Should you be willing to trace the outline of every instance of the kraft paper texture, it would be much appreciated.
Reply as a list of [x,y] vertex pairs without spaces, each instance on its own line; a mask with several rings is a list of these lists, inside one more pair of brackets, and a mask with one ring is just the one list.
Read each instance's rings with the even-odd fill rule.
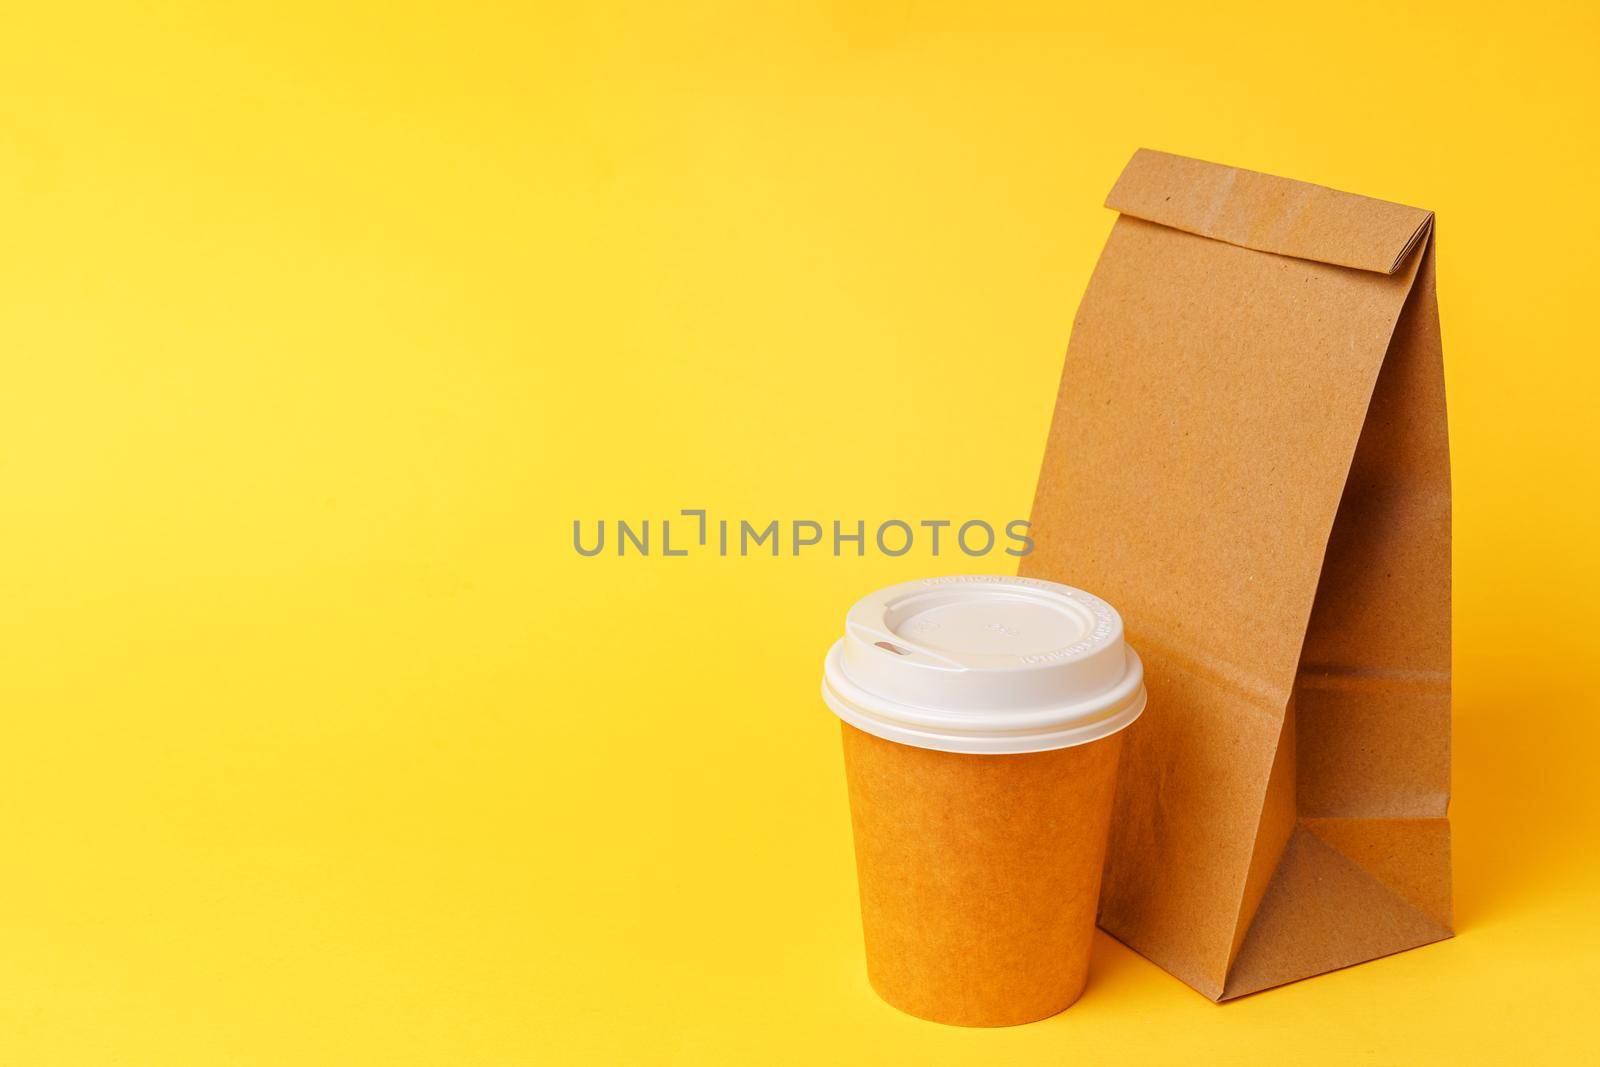
[[1450,480],[1431,212],[1269,176],[1141,149],[1114,186],[1106,205],[1120,212],[1076,316],[1032,515],[1036,547],[1020,573],[1090,588],[1117,606],[1146,667],[1150,707],[1128,731],[1099,914],[1103,928],[1212,999],[1232,998],[1449,936]]
[[1030,1022],[1060,1012],[1077,999],[1085,984],[1122,734],[1068,749],[1015,755],[975,755],[940,752],[896,744],[842,723],[869,979],[877,992],[892,1005],[924,1019],[969,1026],[1001,1026]]

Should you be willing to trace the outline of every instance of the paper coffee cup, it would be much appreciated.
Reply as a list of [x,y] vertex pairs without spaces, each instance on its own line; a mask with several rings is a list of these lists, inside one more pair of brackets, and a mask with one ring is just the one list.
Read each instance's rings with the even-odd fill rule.
[[1060,584],[1024,578],[961,576],[908,582],[869,595],[849,610],[844,635],[827,654],[823,698],[842,721],[869,980],[886,1002],[923,1019],[970,1026],[1008,1026],[1054,1015],[1076,1000],[1085,984],[1123,728],[1139,717],[1146,699],[1140,658],[1124,644],[1121,617],[1098,597]]

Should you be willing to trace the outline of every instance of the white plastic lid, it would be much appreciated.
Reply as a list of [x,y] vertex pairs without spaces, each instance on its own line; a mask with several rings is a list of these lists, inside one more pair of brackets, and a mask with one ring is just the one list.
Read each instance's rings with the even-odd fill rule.
[[959,753],[1024,753],[1069,747],[1109,736],[1138,718],[1146,703],[1141,660],[1124,642],[1122,619],[1108,603],[1082,590],[1043,580],[997,576],[955,576],[906,582],[875,592],[855,604],[847,615],[845,636],[835,643],[827,656],[822,690],[825,702],[841,719],[866,732],[906,745]]

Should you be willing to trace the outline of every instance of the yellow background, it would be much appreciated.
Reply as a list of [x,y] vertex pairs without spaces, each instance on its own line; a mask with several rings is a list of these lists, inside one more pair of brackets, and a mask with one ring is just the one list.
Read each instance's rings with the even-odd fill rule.
[[[1085,9],[838,2],[818,5],[129,4],[13,6],[0,37],[0,1063],[11,1065],[1197,1062],[1563,1062],[1595,1047],[1599,710],[1592,601],[1600,590],[1595,340],[1600,23],[1593,5],[1114,3]],[[660,518],[697,505],[735,520],[1025,517],[1074,308],[1113,217],[1098,205],[1127,157],[1144,144],[1436,209],[1456,500],[1455,940],[1218,1007],[1102,936],[1086,998],[1062,1017],[1005,1032],[964,1031],[913,1021],[880,1003],[864,983],[837,727],[816,696],[821,657],[850,601],[880,584],[935,572],[1012,569],[1010,557],[580,559],[571,547],[571,520]]]

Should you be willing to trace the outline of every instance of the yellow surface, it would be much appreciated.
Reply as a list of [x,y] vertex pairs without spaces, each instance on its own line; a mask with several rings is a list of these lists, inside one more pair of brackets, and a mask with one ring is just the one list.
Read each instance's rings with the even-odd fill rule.
[[[1075,12],[839,3],[550,9],[448,4],[34,4],[7,13],[0,41],[0,707],[0,1063],[11,1066],[656,1063],[1568,1062],[1596,1046],[1592,1001],[1599,974],[1594,597],[1599,594],[1595,318],[1600,24],[1593,4],[1114,4]],[[887,581],[963,568],[962,558],[578,558],[571,520],[656,518],[696,505],[728,518],[1011,518],[1026,515],[1073,309],[1113,217],[1097,205],[1140,144],[1435,208],[1456,475],[1458,939],[1219,1007],[1102,937],[1086,997],[1063,1017],[1015,1030],[977,1033],[919,1023],[879,1003],[863,979],[837,727],[816,696],[821,655],[854,597]]]

